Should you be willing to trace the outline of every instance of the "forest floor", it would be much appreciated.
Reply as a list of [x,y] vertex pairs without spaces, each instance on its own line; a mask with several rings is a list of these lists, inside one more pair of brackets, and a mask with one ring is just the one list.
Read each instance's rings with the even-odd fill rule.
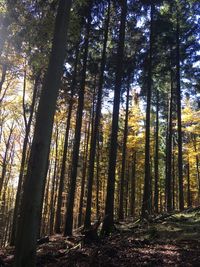
[[[91,267],[100,266],[104,267],[119,266],[183,266],[200,266],[200,208],[196,208],[180,213],[167,214],[158,216],[151,219],[151,222],[139,221],[134,222],[128,221],[116,224],[117,231],[108,237],[102,239],[98,242],[91,244],[82,244],[80,233],[76,232],[74,236],[69,238],[65,238],[59,235],[55,235],[46,240],[44,238],[44,244],[38,245],[37,254],[37,267]],[[13,248],[7,248],[0,251],[0,266],[12,266],[13,256]]]

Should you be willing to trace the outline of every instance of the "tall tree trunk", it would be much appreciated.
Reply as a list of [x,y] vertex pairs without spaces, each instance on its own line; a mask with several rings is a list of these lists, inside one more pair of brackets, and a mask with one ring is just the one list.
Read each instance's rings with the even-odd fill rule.
[[115,87],[114,92],[114,100],[112,120],[111,141],[109,155],[108,177],[107,184],[107,191],[105,207],[105,217],[103,222],[102,231],[103,234],[107,234],[113,230],[114,224],[114,204],[115,182],[116,159],[117,155],[117,147],[118,125],[119,115],[120,97],[122,81],[123,71],[123,63],[122,65],[123,59],[124,50],[125,32],[126,24],[127,4],[127,0],[123,0],[121,3],[121,15],[120,24],[119,39],[117,55],[116,69]]
[[72,165],[70,178],[70,182],[69,187],[70,185],[67,201],[67,208],[65,221],[64,236],[70,235],[72,234],[73,222],[73,213],[74,203],[76,184],[77,175],[77,171],[79,155],[79,151],[81,135],[82,120],[84,104],[85,85],[86,77],[87,62],[88,54],[89,36],[90,32],[91,16],[90,11],[91,13],[91,3],[89,3],[90,7],[88,7],[88,19],[86,29],[86,34],[84,44],[85,49],[83,57],[83,66],[79,94],[78,99],[78,103],[76,119],[75,136],[72,157]]
[[85,158],[83,167],[83,171],[81,183],[81,191],[79,205],[78,223],[78,226],[81,226],[82,222],[83,208],[83,202],[85,191],[85,182],[86,174],[88,159],[88,155],[89,141],[90,135],[91,119],[91,115],[90,117],[89,124],[85,131],[85,141],[84,158]]
[[158,186],[159,182],[159,92],[157,89],[156,94],[156,123],[155,140],[155,152],[154,169],[155,176],[154,193],[154,209],[155,213],[158,213],[158,202],[159,190]]
[[[167,140],[166,145],[167,143],[167,150],[166,148],[167,153],[166,162],[166,205],[167,210],[169,213],[172,209],[172,118],[173,92],[173,75],[172,64],[171,67],[171,86],[169,102],[168,117]],[[171,56],[172,58],[172,55]]]
[[97,161],[96,166],[96,219],[98,219],[100,214],[99,205],[99,197],[100,183],[99,179],[100,175],[100,150],[99,139],[99,135],[98,133],[97,148],[97,156],[96,163]]
[[175,188],[176,186],[176,182],[175,167],[175,161],[174,148],[174,144],[172,139],[172,181],[173,179],[172,185],[173,183],[172,190],[172,207],[174,211],[176,206],[175,197],[175,190],[176,192]]
[[[47,157],[46,168],[42,186],[42,195],[41,199],[44,200],[39,204],[41,204],[40,209],[39,215],[39,219],[38,236],[37,234],[38,239],[41,238],[41,237],[43,233],[42,230],[44,229],[40,226],[42,226],[42,222],[43,216],[45,219],[45,209],[47,208],[46,203],[48,203],[49,187],[48,180],[46,184],[46,178],[49,170],[50,162],[49,158],[50,152],[50,147],[49,145],[48,155]],[[43,209],[44,211],[44,217],[43,214]],[[46,200],[45,198],[46,195]]]
[[49,148],[50,144],[57,97],[61,79],[63,67],[67,37],[66,32],[68,28],[71,4],[71,0],[60,0],[59,3],[55,24],[54,35],[49,64],[45,81],[43,86],[40,100],[37,114],[33,140],[29,160],[27,174],[24,186],[24,190],[22,198],[21,215],[17,232],[15,255],[15,261],[14,266],[17,267],[26,267],[24,266],[34,267],[36,259],[36,245],[40,219],[41,208],[43,193],[43,186],[45,182],[46,163],[47,163]]
[[67,153],[68,147],[69,132],[70,128],[71,118],[73,106],[73,100],[76,83],[77,69],[78,65],[79,53],[79,46],[78,44],[76,51],[76,57],[75,61],[73,77],[71,87],[71,94],[69,102],[68,112],[66,126],[65,137],[63,153],[60,178],[59,184],[58,195],[57,207],[56,209],[55,228],[55,233],[61,233],[61,228],[60,230],[61,224],[61,214],[62,198],[62,194],[64,190],[64,184],[66,168]]
[[192,134],[192,138],[191,136],[192,139],[194,150],[196,154],[196,167],[197,175],[198,189],[198,193],[199,203],[200,201],[200,177],[199,162],[199,158],[197,153],[196,138],[195,134]]
[[136,151],[133,152],[132,161],[132,167],[131,184],[131,189],[130,206],[130,214],[133,218],[135,215],[135,206],[136,190]]
[[2,66],[2,71],[0,83],[0,96],[2,91],[3,85],[5,81],[7,70],[7,66],[8,65],[4,64]]
[[177,107],[177,111],[178,131],[178,165],[179,185],[179,209],[182,210],[184,209],[184,204],[183,185],[183,162],[182,140],[182,132],[181,105],[181,95],[180,76],[180,32],[179,13],[177,9],[176,28],[176,80],[177,86],[176,91]]
[[101,62],[100,75],[99,80],[98,91],[96,109],[96,113],[93,132],[92,134],[90,146],[89,166],[88,171],[88,183],[87,187],[88,189],[87,194],[86,213],[84,225],[87,228],[89,228],[91,224],[91,214],[92,194],[92,190],[94,175],[94,166],[95,162],[96,146],[99,129],[100,117],[101,113],[101,109],[102,95],[103,89],[104,73],[106,61],[106,52],[108,36],[109,27],[110,15],[110,0],[108,2],[108,7],[107,16],[105,24],[104,39],[102,55]]
[[123,220],[124,218],[124,185],[125,175],[126,157],[127,142],[128,132],[128,128],[129,102],[130,86],[130,82],[131,74],[128,80],[127,90],[126,103],[125,121],[124,129],[123,144],[122,159],[121,174],[120,187],[120,191],[119,208],[119,220]]
[[147,97],[146,117],[145,138],[145,167],[144,188],[143,199],[141,215],[142,217],[146,217],[150,214],[151,208],[151,198],[150,191],[151,193],[150,184],[151,177],[150,170],[150,116],[151,106],[152,86],[152,60],[153,40],[153,29],[154,9],[155,9],[154,4],[151,4],[151,12],[150,33],[150,41],[149,56],[149,60],[148,67],[149,65],[148,74]]
[[130,176],[129,169],[129,165],[128,163],[125,171],[125,177],[124,181],[125,187],[125,193],[124,191],[125,199],[124,197],[125,201],[125,207],[124,212],[123,216],[124,214],[123,218],[126,217],[128,217],[128,203],[129,199],[128,194],[129,196],[128,192],[129,194],[129,180]]
[[33,92],[30,114],[25,130],[25,134],[23,146],[22,151],[22,156],[21,161],[20,170],[17,188],[14,211],[13,215],[12,230],[11,234],[10,245],[13,246],[15,242],[15,238],[17,225],[18,215],[20,203],[20,197],[22,190],[23,184],[23,180],[25,165],[26,164],[27,152],[28,140],[31,127],[32,120],[33,118],[34,110],[36,102],[36,98],[38,89],[38,85],[40,77],[40,72],[36,75],[35,82]]
[[190,164],[189,159],[188,157],[187,172],[187,204],[188,208],[192,206],[191,199],[190,183]]
[[[48,221],[49,204],[50,186],[51,172],[51,168],[48,166],[52,164],[50,162],[48,165],[46,176],[47,181],[44,190],[44,194],[43,192],[44,199],[41,214],[41,220],[40,224],[41,226],[38,232],[38,240],[41,237],[46,235],[48,231],[47,229],[48,227],[47,219]],[[48,171],[49,169],[49,175],[47,175]],[[53,160],[52,161],[53,163]]]
[[54,172],[52,180],[51,192],[50,207],[50,212],[49,229],[49,234],[52,235],[54,227],[54,215],[55,211],[54,202],[55,189],[56,177],[58,173],[58,125],[56,131],[55,149],[55,157],[54,168]]
[[2,191],[5,178],[7,169],[8,159],[7,159],[10,147],[12,134],[14,129],[14,124],[12,124],[8,137],[8,138],[5,145],[6,147],[5,146],[5,151],[2,164],[2,170],[0,180],[0,196]]

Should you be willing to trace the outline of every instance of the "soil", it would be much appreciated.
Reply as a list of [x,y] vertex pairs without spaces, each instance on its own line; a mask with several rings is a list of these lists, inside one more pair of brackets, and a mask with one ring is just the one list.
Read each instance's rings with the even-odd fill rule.
[[[116,224],[116,231],[108,237],[98,239],[94,242],[83,244],[83,237],[77,230],[72,237],[65,238],[60,235],[55,235],[48,238],[44,238],[44,243],[39,245],[37,251],[37,267],[91,267],[100,266],[104,267],[119,266],[183,266],[200,266],[200,209],[192,209],[181,213],[167,214],[151,218],[151,222],[147,221],[139,221],[134,222],[130,220]],[[13,257],[13,248],[8,247],[0,251],[0,266],[12,267]]]

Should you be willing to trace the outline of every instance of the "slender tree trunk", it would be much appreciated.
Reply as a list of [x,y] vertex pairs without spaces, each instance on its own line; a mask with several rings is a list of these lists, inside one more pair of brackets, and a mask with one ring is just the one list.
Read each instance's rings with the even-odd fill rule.
[[96,146],[99,128],[101,109],[102,95],[103,89],[104,73],[106,61],[106,51],[108,36],[109,27],[110,15],[110,0],[108,2],[108,11],[105,25],[104,38],[103,48],[101,61],[101,65],[99,81],[98,90],[96,109],[96,113],[94,125],[94,128],[91,139],[90,148],[89,164],[88,173],[88,183],[87,187],[88,189],[87,194],[86,213],[85,220],[84,224],[85,228],[89,228],[91,225],[91,214],[92,194],[92,190],[94,175],[94,166],[95,162]]
[[199,203],[200,201],[200,177],[199,162],[199,158],[197,153],[196,138],[195,133],[193,136],[192,134],[192,139],[194,150],[196,154],[196,167],[197,175],[198,189],[198,193]]
[[55,149],[55,157],[54,168],[54,172],[52,180],[51,193],[50,208],[50,212],[49,229],[49,234],[52,235],[54,227],[54,215],[55,211],[54,202],[55,189],[56,177],[58,173],[58,125],[56,131]]
[[[50,187],[51,169],[50,167],[49,177],[46,173],[47,180],[44,192],[44,201],[41,213],[41,222],[40,224],[41,226],[38,232],[38,239],[43,236],[47,234],[48,230],[47,231],[48,225],[47,221],[48,219],[49,203]],[[48,169],[49,169],[48,167],[47,171],[48,173]],[[50,164],[47,165],[51,165],[51,162]]]
[[46,166],[51,138],[54,117],[57,97],[62,74],[65,52],[65,48],[67,39],[66,32],[68,27],[71,4],[71,0],[60,0],[59,3],[55,24],[54,35],[51,54],[45,82],[42,91],[37,114],[33,140],[29,160],[27,174],[24,186],[24,190],[22,198],[21,215],[17,233],[15,255],[15,267],[26,267],[24,266],[34,267],[36,259],[36,246],[38,230],[39,229],[40,217],[43,193],[43,186],[45,182],[45,178]]
[[159,92],[157,89],[156,94],[156,123],[155,140],[155,153],[154,168],[155,176],[154,193],[154,209],[155,213],[158,213],[158,202],[159,190],[158,186],[159,180]]
[[11,178],[11,174],[14,160],[15,150],[15,140],[13,140],[13,143],[12,141],[11,146],[9,156],[7,159],[8,168],[5,169],[7,169],[6,171],[6,175],[3,186],[3,189],[6,193],[7,188],[8,190],[8,185],[9,181]]
[[83,207],[83,202],[85,191],[85,182],[86,174],[88,159],[88,155],[89,141],[90,135],[91,119],[91,115],[90,117],[89,124],[85,131],[86,133],[85,137],[85,141],[84,158],[85,158],[83,167],[83,171],[81,183],[81,192],[79,204],[79,208],[78,223],[78,227],[80,227],[82,223]]
[[69,103],[67,121],[66,126],[65,137],[63,153],[60,178],[59,184],[58,197],[56,212],[55,225],[55,232],[57,233],[61,233],[61,228],[60,230],[61,224],[61,214],[62,198],[62,194],[64,190],[64,184],[66,168],[67,153],[68,147],[69,132],[70,128],[71,118],[73,106],[73,100],[76,83],[77,69],[78,65],[79,53],[79,44],[77,47],[76,54],[76,58],[75,62],[74,69],[73,77],[71,87],[71,94]]
[[125,32],[126,24],[127,4],[127,0],[123,0],[121,3],[121,17],[120,22],[119,41],[116,61],[116,76],[115,80],[114,99],[113,111],[112,120],[111,141],[109,155],[108,177],[107,184],[107,192],[105,208],[105,217],[103,223],[102,230],[102,234],[109,234],[113,230],[114,226],[114,204],[115,182],[116,159],[117,155],[117,147],[118,125],[119,115],[120,97],[122,81],[123,71],[123,63],[122,65],[123,59],[124,50]]
[[131,184],[131,190],[130,207],[130,214],[133,218],[135,215],[135,206],[136,190],[136,151],[133,152],[132,161],[132,167]]
[[[50,145],[49,148],[48,155],[47,157],[46,168],[43,182],[42,187],[42,195],[41,199],[43,200],[41,203],[39,215],[40,215],[39,219],[38,236],[37,234],[38,239],[41,238],[42,234],[43,234],[42,222],[43,217],[45,218],[45,215],[43,216],[43,209],[45,214],[46,210],[45,210],[47,206],[46,207],[46,203],[48,203],[49,187],[49,182],[48,180],[46,185],[46,180],[49,169],[50,163],[49,157],[50,153]],[[46,196],[46,198],[44,201],[44,197]],[[46,193],[45,191],[46,189]]]
[[179,185],[179,209],[182,210],[184,209],[184,204],[183,185],[183,165],[182,139],[182,128],[181,109],[181,95],[180,76],[180,31],[179,14],[177,10],[177,19],[176,24],[177,22],[176,29],[176,78],[177,86],[176,90],[177,106],[177,111],[178,131],[178,165]]
[[8,65],[4,64],[2,66],[2,71],[0,83],[0,96],[2,91],[3,85],[5,81],[7,70],[7,66]]
[[100,151],[99,140],[99,136],[98,134],[97,147],[97,158],[96,163],[97,161],[96,166],[96,219],[98,219],[100,214],[99,205],[99,197],[100,183],[99,179],[100,175]]
[[173,97],[173,76],[172,65],[171,67],[171,87],[169,103],[168,118],[168,123],[167,142],[167,146],[166,169],[166,200],[167,212],[170,212],[172,209],[172,107],[173,101],[172,103]]
[[125,176],[125,182],[124,180],[125,184],[125,193],[124,191],[125,195],[124,193],[125,197],[125,207],[124,214],[122,215],[126,215],[122,217],[125,218],[123,217],[128,217],[128,205],[129,197],[128,199],[129,185],[129,179],[130,175],[129,170],[129,164],[127,164],[126,175],[125,173],[126,178]]
[[10,245],[13,246],[15,242],[15,238],[17,225],[18,215],[20,203],[20,197],[22,190],[23,184],[23,180],[25,165],[26,164],[27,152],[28,140],[31,127],[32,120],[33,118],[34,110],[36,102],[36,98],[38,89],[38,85],[40,77],[40,74],[37,74],[35,81],[33,92],[30,115],[28,121],[27,126],[25,130],[25,136],[22,151],[22,155],[20,169],[19,177],[18,182],[17,191],[16,195],[15,204],[13,216],[12,229],[11,234]]
[[173,146],[172,153],[172,177],[173,181],[172,192],[172,207],[174,211],[176,206],[175,199],[175,189],[176,183],[175,168],[175,161],[174,150],[173,152],[174,148],[173,139],[172,141]]
[[124,202],[124,183],[125,175],[126,157],[127,142],[128,132],[128,127],[129,103],[130,85],[130,80],[131,74],[128,80],[127,90],[126,103],[125,121],[124,130],[123,143],[122,160],[121,173],[120,188],[120,192],[119,209],[119,220],[123,220],[124,218],[124,212],[123,208]]
[[[73,213],[74,203],[76,184],[77,175],[77,171],[79,155],[79,151],[81,135],[82,119],[84,104],[85,85],[86,77],[87,62],[88,54],[89,36],[90,32],[91,16],[90,12],[91,8],[89,6],[88,9],[88,19],[86,29],[86,33],[84,45],[85,49],[83,59],[83,65],[81,82],[78,99],[78,103],[76,119],[75,136],[73,149],[72,158],[72,165],[70,179],[70,186],[67,201],[67,209],[65,221],[64,236],[70,235],[72,234],[73,222]],[[91,7],[91,2],[90,5]]]
[[152,60],[153,40],[153,26],[154,8],[155,10],[154,4],[151,4],[151,15],[150,34],[150,38],[149,59],[149,64],[148,77],[147,94],[147,98],[146,117],[145,138],[145,167],[144,188],[142,210],[141,215],[143,218],[148,216],[150,214],[151,208],[150,182],[151,178],[150,169],[150,116],[151,106],[152,86]]
[[187,204],[188,208],[192,206],[191,199],[190,183],[190,165],[189,160],[188,158],[187,171]]
[[14,124],[11,125],[13,126],[11,126],[7,141],[6,141],[4,157],[3,156],[2,169],[0,180],[0,196],[1,194],[6,174],[8,161],[8,155],[10,147],[12,134],[14,129]]

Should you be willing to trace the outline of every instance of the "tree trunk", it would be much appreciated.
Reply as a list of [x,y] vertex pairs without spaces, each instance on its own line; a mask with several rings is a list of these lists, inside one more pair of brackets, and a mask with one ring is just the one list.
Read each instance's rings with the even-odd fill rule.
[[115,85],[114,94],[114,100],[112,120],[111,141],[109,155],[108,177],[107,184],[107,193],[105,207],[105,217],[103,222],[102,231],[103,234],[109,234],[113,230],[114,224],[114,204],[115,182],[116,159],[117,155],[117,147],[118,125],[119,115],[120,97],[122,81],[123,71],[123,63],[122,65],[123,59],[124,50],[125,32],[126,24],[127,4],[127,0],[123,0],[121,3],[121,17],[120,22],[119,41],[117,54],[116,71]]
[[101,109],[102,95],[103,89],[104,73],[106,61],[106,51],[107,45],[108,35],[110,16],[110,1],[108,1],[108,11],[106,20],[105,24],[104,39],[102,55],[101,61],[101,65],[99,81],[98,90],[96,109],[96,113],[94,125],[94,128],[91,139],[90,148],[89,164],[88,173],[88,183],[87,187],[88,189],[87,194],[86,213],[85,220],[84,224],[85,228],[89,228],[91,225],[91,214],[92,194],[92,190],[94,175],[94,166],[95,162],[96,146],[99,128]]
[[130,214],[133,218],[135,215],[135,206],[136,190],[136,151],[133,152],[132,163],[132,167],[131,184],[131,190],[130,207]]
[[195,134],[193,135],[192,135],[191,139],[192,137],[192,139],[194,150],[196,154],[196,167],[197,175],[198,191],[198,195],[199,201],[200,203],[200,177],[199,162],[199,158],[197,153],[196,138]]
[[158,213],[158,201],[159,191],[158,187],[159,179],[159,92],[157,89],[156,94],[156,123],[155,140],[155,153],[154,168],[155,176],[154,193],[154,209],[155,213]]
[[60,230],[61,224],[61,214],[62,198],[62,194],[64,190],[64,184],[66,168],[67,153],[68,147],[69,132],[70,128],[71,118],[73,106],[73,100],[76,83],[77,69],[78,65],[79,53],[79,46],[78,44],[76,51],[76,57],[75,61],[73,77],[71,87],[71,94],[69,102],[68,113],[66,125],[65,137],[63,153],[60,178],[59,184],[58,195],[57,207],[56,209],[55,228],[55,233],[61,233],[61,228]]
[[97,160],[96,167],[96,219],[98,220],[100,212],[99,207],[99,197],[100,183],[99,179],[100,175],[100,150],[99,141],[99,137],[96,139],[98,139],[97,142],[97,157],[96,162]]
[[145,167],[144,188],[143,199],[141,215],[143,218],[148,216],[150,214],[151,210],[151,198],[150,191],[151,193],[150,186],[151,175],[150,172],[150,116],[151,106],[152,86],[152,60],[153,40],[153,29],[154,9],[155,9],[154,4],[151,4],[151,13],[150,34],[150,40],[149,57],[149,61],[148,66],[149,64],[148,75],[147,96],[146,118],[146,122],[145,133],[146,133],[145,138]]
[[1,194],[6,174],[8,161],[7,160],[8,155],[10,147],[12,134],[14,129],[14,124],[11,125],[13,126],[11,126],[7,141],[6,140],[6,145],[4,146],[6,146],[4,155],[2,165],[2,170],[0,180],[0,196]]
[[120,188],[120,192],[119,209],[119,220],[123,220],[124,218],[124,185],[125,175],[126,157],[127,142],[128,132],[128,128],[129,102],[130,86],[130,82],[131,74],[128,80],[127,90],[126,103],[125,121],[124,130],[123,143],[122,160],[121,173]]
[[172,141],[172,147],[173,145],[172,150],[172,177],[173,181],[172,192],[172,207],[174,211],[176,206],[175,197],[175,190],[176,192],[175,188],[176,186],[176,182],[175,167],[175,159],[174,150],[173,152],[174,148],[173,139]]
[[71,0],[60,0],[59,3],[55,24],[54,35],[52,46],[52,50],[46,77],[42,90],[37,114],[33,140],[29,160],[27,174],[24,186],[24,190],[22,198],[21,215],[17,232],[15,255],[15,261],[14,266],[17,267],[26,267],[24,266],[34,267],[36,260],[36,248],[37,236],[39,227],[43,193],[43,186],[45,182],[45,178],[46,166],[51,138],[54,117],[58,92],[62,75],[66,44],[67,38],[66,33],[69,22],[69,16],[71,5]]
[[81,183],[81,192],[79,204],[78,224],[78,226],[79,228],[82,224],[83,206],[83,202],[85,191],[85,182],[86,174],[88,159],[88,155],[89,141],[90,135],[91,119],[91,115],[90,117],[89,124],[85,131],[85,141],[84,156],[84,160],[83,171]]
[[50,212],[49,229],[49,234],[52,235],[54,227],[54,215],[55,211],[54,202],[55,189],[56,177],[58,173],[58,125],[56,131],[55,149],[55,157],[54,168],[54,172],[52,180],[51,194],[50,205]]
[[27,126],[25,129],[25,136],[22,151],[22,155],[20,169],[19,177],[18,182],[17,191],[15,200],[15,204],[13,216],[12,229],[10,243],[11,246],[13,246],[15,242],[15,238],[17,225],[18,215],[20,203],[20,197],[22,190],[23,184],[23,180],[25,165],[26,164],[27,152],[28,140],[32,122],[34,111],[36,100],[37,93],[38,89],[38,85],[40,77],[40,74],[37,74],[35,81],[33,92],[30,115],[28,121]]
[[190,165],[189,160],[188,158],[187,171],[187,204],[188,208],[192,206],[191,199],[190,183]]
[[[166,202],[167,212],[170,212],[172,209],[172,109],[173,101],[172,103],[173,97],[173,75],[172,64],[171,67],[171,86],[169,102],[168,117],[167,140],[166,145],[167,143],[167,150],[166,148],[167,153],[166,162]],[[171,56],[172,58],[172,55]]]
[[[38,239],[39,239],[47,234],[48,230],[47,231],[48,226],[47,219],[48,221],[49,204],[50,186],[51,172],[51,168],[49,168],[49,165],[51,165],[51,163],[49,163],[47,169],[46,175],[47,179],[46,184],[44,190],[44,195],[43,193],[44,199],[41,214],[41,220],[40,224],[41,226],[38,232]],[[47,175],[48,171],[49,169],[49,175]],[[53,163],[53,160],[52,161]]]
[[0,83],[0,96],[2,91],[2,90],[4,82],[5,82],[6,74],[7,70],[7,66],[8,65],[4,64],[2,66],[2,71]]
[[177,110],[178,132],[178,165],[179,185],[179,209],[182,211],[184,208],[184,204],[183,185],[183,159],[182,150],[182,132],[181,105],[181,95],[180,76],[180,33],[179,14],[177,10],[176,33],[176,78],[177,86],[176,90]]
[[[87,64],[88,52],[89,39],[90,29],[91,20],[90,7],[88,7],[88,19],[86,29],[86,33],[84,45],[85,49],[83,57],[83,66],[82,73],[81,82],[78,99],[78,103],[76,119],[75,135],[74,142],[72,157],[72,165],[70,179],[70,186],[67,201],[67,208],[65,221],[64,236],[70,235],[72,234],[73,222],[73,213],[74,203],[76,184],[77,175],[77,171],[79,155],[79,151],[81,135],[82,120],[84,104],[85,85],[86,75]],[[91,2],[90,5],[91,7]]]

